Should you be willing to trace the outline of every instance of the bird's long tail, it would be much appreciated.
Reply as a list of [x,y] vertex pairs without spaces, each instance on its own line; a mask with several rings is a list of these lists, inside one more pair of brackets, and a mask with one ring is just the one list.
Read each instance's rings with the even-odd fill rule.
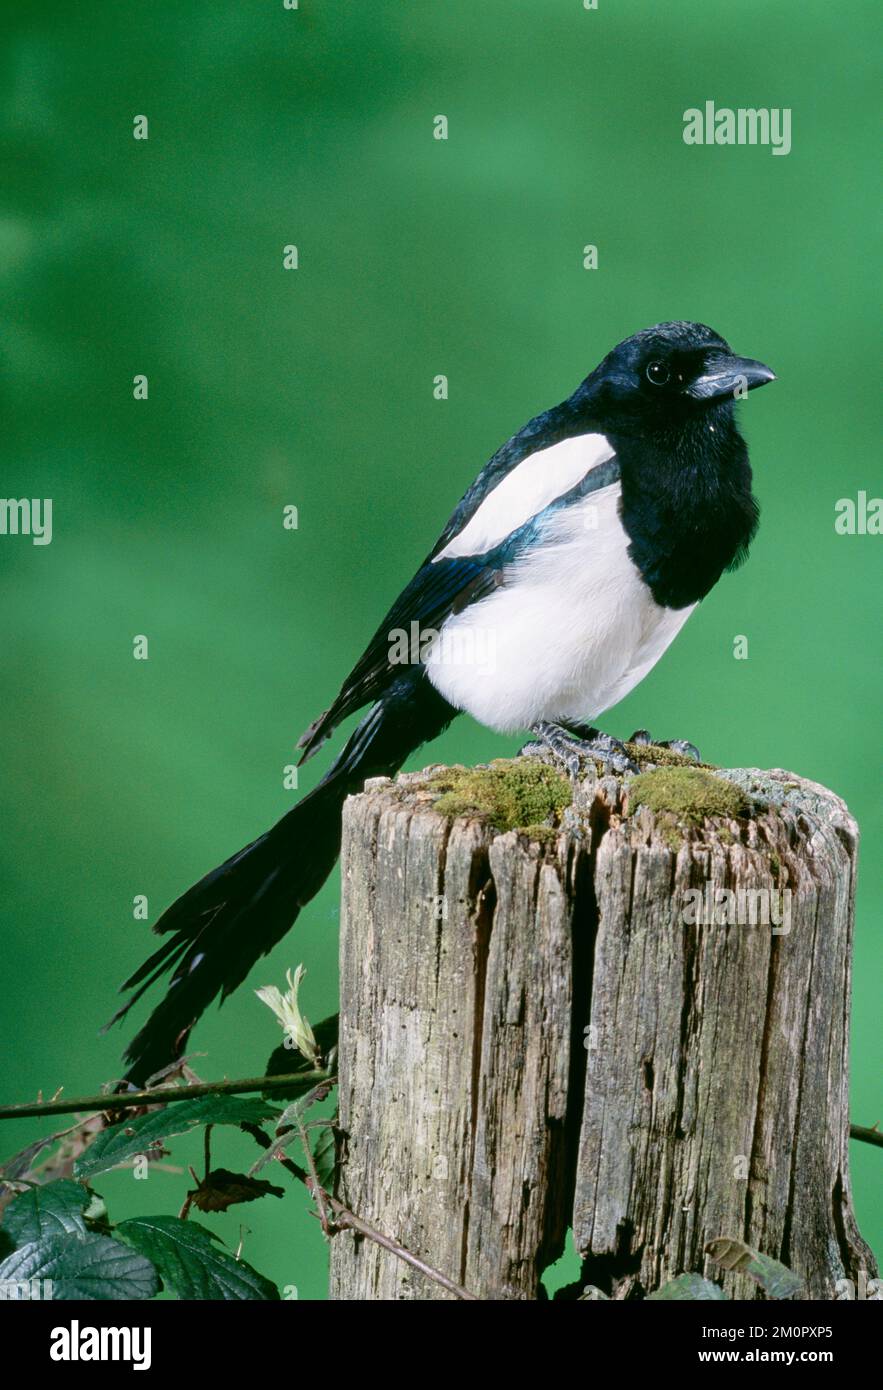
[[368,777],[394,774],[412,751],[442,731],[457,712],[431,687],[422,667],[412,668],[395,682],[357,727],[337,761],[316,788],[269,830],[196,883],[166,910],[153,929],[168,938],[121,987],[135,993],[110,1021],[114,1024],[164,974],[172,972],[167,992],[124,1053],[130,1066],[125,1079],[138,1085],[180,1056],[191,1028],[215,996],[227,997],[244,979],[256,961],[274,947],[330,874],[339,853],[341,808],[347,795],[359,790]]

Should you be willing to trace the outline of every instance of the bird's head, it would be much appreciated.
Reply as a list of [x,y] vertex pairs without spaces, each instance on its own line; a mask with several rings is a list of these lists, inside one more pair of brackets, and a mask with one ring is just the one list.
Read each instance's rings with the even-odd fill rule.
[[705,325],[687,322],[670,322],[640,331],[617,345],[575,392],[574,403],[613,424],[666,428],[674,427],[708,411],[710,407],[728,409],[748,391],[776,379],[772,370],[760,361],[735,355],[725,340]]

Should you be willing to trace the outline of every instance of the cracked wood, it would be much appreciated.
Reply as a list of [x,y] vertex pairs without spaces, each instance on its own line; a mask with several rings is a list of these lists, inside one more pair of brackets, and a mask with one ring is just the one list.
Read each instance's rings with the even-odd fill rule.
[[[849,985],[857,829],[837,796],[788,772],[724,771],[755,803],[750,819],[707,819],[701,828],[674,831],[668,817],[629,807],[621,779],[586,777],[558,835],[545,843],[465,817],[450,821],[435,812],[421,773],[372,784],[344,810],[340,1068],[342,1146],[339,1195],[353,1211],[484,1299],[536,1299],[543,1269],[561,1253],[569,1226],[584,1262],[582,1280],[619,1298],[640,1297],[684,1269],[702,1272],[742,1299],[758,1292],[744,1275],[723,1274],[704,1253],[710,1239],[737,1236],[800,1272],[810,1297],[832,1297],[837,1280],[874,1274],[872,1259],[854,1224],[848,1177],[847,1060]],[[346,1231],[332,1240],[332,1298],[443,1300],[453,1296],[389,1252]],[[790,928],[686,922],[685,894],[719,890],[790,892]]]

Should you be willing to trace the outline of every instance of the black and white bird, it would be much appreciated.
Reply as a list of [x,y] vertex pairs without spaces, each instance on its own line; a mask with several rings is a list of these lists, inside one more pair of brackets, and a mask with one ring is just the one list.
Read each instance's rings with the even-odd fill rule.
[[413,751],[436,736],[463,710],[495,731],[531,730],[570,766],[577,753],[589,752],[621,770],[630,766],[624,745],[591,725],[648,673],[722,573],[744,560],[758,520],[747,450],[734,419],[734,403],[749,390],[774,380],[774,372],[757,360],[735,356],[724,339],[704,325],[677,321],[648,328],[619,343],[565,401],[532,419],[495,453],[457,506],[433,550],[388,612],[335,700],[300,740],[304,761],[355,711],[371,706],[322,781],[272,828],[207,875],[166,910],[153,929],[167,939],[122,988],[135,990],[117,1019],[164,973],[172,972],[167,993],[127,1050],[128,1080],[139,1084],[179,1056],[193,1023],[215,996],[226,997],[281,938],[329,875],[339,853],[341,804],[371,776],[394,774]]

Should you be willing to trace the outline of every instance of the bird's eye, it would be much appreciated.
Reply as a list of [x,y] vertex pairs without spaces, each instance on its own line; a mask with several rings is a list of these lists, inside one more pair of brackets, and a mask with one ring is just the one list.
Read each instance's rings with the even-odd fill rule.
[[646,367],[646,377],[653,384],[659,386],[665,385],[669,381],[670,375],[669,367],[665,363],[657,361],[653,361]]

